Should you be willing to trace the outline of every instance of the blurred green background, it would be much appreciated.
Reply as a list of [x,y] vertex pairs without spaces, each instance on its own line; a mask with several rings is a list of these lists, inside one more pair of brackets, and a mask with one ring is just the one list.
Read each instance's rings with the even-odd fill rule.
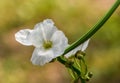
[[[58,62],[51,63],[46,65],[42,67],[38,66],[35,66],[31,64],[30,60],[34,47],[30,47],[24,46],[15,41],[14,35],[18,30],[28,28],[33,28],[35,24],[42,21],[47,18],[50,18],[54,20],[56,26],[65,33],[69,40],[69,44],[73,42],[80,37],[92,27],[108,10],[116,0],[1,0],[0,3],[0,57],[0,83],[70,83],[71,79],[70,75],[68,74],[67,70],[63,65]],[[90,71],[92,71],[94,75],[93,78],[87,83],[120,83],[120,29],[120,9],[119,7],[116,11],[103,27],[92,37],[89,46],[86,51],[87,55],[86,56],[86,61],[88,65]]]

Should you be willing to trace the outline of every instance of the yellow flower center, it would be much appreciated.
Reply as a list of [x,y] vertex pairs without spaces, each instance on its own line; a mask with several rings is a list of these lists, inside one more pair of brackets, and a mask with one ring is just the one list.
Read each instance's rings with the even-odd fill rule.
[[48,49],[52,48],[52,42],[50,41],[45,41],[43,44],[44,49]]

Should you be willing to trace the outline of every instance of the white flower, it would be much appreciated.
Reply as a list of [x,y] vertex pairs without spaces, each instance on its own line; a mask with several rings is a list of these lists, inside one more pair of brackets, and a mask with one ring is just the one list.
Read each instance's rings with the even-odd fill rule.
[[65,55],[66,59],[67,58],[75,54],[78,50],[85,51],[85,50],[88,46],[89,40],[91,39],[89,39],[83,43],[79,46],[74,49]]
[[63,53],[65,49],[68,45],[68,40],[62,31],[58,30],[54,25],[53,21],[49,19],[44,20],[43,22],[36,24],[34,29],[33,30],[27,29],[21,30],[15,34],[16,41],[17,41],[22,44],[24,45],[31,46],[31,45],[35,46],[35,49],[32,55],[31,62],[36,65],[43,65],[49,62],[53,59],[59,56]]

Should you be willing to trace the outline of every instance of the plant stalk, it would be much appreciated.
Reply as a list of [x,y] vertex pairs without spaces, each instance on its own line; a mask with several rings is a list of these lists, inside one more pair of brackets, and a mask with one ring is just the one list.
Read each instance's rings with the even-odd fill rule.
[[111,16],[118,7],[120,4],[120,0],[117,0],[107,13],[106,13],[104,17],[97,22],[90,30],[76,41],[69,46],[64,52],[63,55],[67,54],[69,52],[84,42],[94,35],[105,23]]

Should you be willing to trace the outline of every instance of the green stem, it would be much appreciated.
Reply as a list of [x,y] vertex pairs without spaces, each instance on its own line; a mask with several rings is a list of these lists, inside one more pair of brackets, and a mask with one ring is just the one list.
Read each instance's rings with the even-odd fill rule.
[[[66,65],[64,64],[68,61],[66,59],[61,56],[56,58],[58,59],[57,60],[63,64]],[[73,65],[71,65],[72,69],[79,75],[81,74],[81,71],[78,71],[80,70]]]
[[84,57],[82,58],[81,59],[84,64],[85,68],[85,76],[87,74],[88,70],[87,65],[84,59]]
[[116,10],[120,3],[120,0],[117,0],[113,6],[111,8],[102,19],[95,24],[89,31],[76,41],[69,46],[64,52],[63,55],[67,54],[69,52],[84,42],[94,35],[103,25],[104,23],[105,25],[105,23],[110,17],[114,12]]
[[86,83],[86,80],[82,79],[81,78],[81,83]]

